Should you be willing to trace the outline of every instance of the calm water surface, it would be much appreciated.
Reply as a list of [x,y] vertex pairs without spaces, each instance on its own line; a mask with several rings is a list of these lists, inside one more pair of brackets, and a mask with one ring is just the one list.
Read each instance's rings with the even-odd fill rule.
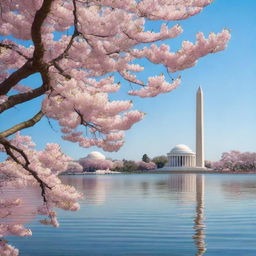
[[62,176],[63,182],[74,186],[86,195],[85,199],[81,202],[81,210],[77,212],[58,211],[59,219],[61,225],[58,229],[40,225],[37,219],[32,220],[27,226],[33,230],[33,236],[28,238],[9,237],[10,243],[20,249],[22,256],[128,256],[132,255],[155,256],[217,255],[256,256],[256,175],[221,175],[209,174],[205,175],[187,174],[178,175],[172,174],[158,174],[122,175],[93,176]]

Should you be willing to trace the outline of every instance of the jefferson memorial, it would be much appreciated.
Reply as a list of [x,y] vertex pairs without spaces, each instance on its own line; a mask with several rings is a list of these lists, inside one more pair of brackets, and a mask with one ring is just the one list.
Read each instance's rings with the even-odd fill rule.
[[203,92],[200,86],[197,91],[196,100],[196,154],[187,146],[183,144],[179,144],[174,147],[167,155],[168,162],[165,166],[165,169],[172,170],[206,170],[204,162],[204,122],[203,99]]
[[173,167],[195,167],[196,165],[196,154],[187,146],[183,144],[178,144],[167,154],[168,160],[168,166]]

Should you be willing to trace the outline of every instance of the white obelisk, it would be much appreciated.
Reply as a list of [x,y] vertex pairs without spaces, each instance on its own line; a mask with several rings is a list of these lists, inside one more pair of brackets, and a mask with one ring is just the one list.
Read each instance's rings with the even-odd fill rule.
[[199,87],[197,92],[196,99],[196,167],[205,168],[204,161],[204,118],[203,99],[203,93],[201,87]]

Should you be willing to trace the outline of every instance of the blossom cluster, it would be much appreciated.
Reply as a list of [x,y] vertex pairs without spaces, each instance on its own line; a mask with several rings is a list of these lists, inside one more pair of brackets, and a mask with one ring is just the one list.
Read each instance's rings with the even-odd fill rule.
[[136,162],[136,166],[137,165],[139,170],[149,170],[156,169],[157,167],[155,163],[154,162],[150,162],[138,161],[140,162]]
[[250,152],[242,152],[233,150],[233,151],[223,153],[220,160],[211,164],[211,168],[219,170],[238,171],[255,171],[256,169],[256,153]]
[[85,158],[81,158],[79,161],[79,163],[83,168],[84,171],[90,171],[101,170],[105,170],[112,169],[114,165],[113,161],[106,159],[99,159]]
[[[45,202],[42,202],[41,195],[42,191],[38,188],[38,184],[33,175],[10,158],[0,163],[0,186],[5,188],[1,194],[0,205],[0,218],[4,221],[0,223],[0,255],[17,255],[17,250],[11,246],[7,245],[2,238],[8,235],[28,236],[32,235],[32,231],[22,225],[29,221],[30,219],[21,220],[21,216],[29,216],[39,214],[47,217],[41,220],[41,223],[54,226],[58,226],[57,216],[54,208],[62,208],[60,209],[75,211],[79,209],[79,205],[77,201],[82,198],[82,194],[77,191],[73,187],[62,184],[58,176],[62,172],[66,170],[69,162],[71,159],[61,152],[58,144],[47,144],[45,150],[41,151],[35,150],[35,145],[29,136],[21,136],[18,132],[12,141],[12,144],[21,149],[28,156],[30,163],[30,168],[34,170],[43,183],[48,185],[45,189]],[[21,161],[24,161],[23,157],[17,152],[13,154]],[[13,193],[14,189],[18,193]],[[32,194],[35,198],[31,198]]]

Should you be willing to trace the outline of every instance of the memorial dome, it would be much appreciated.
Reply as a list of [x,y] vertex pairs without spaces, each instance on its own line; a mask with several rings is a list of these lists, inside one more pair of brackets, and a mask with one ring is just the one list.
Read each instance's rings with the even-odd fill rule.
[[86,158],[95,159],[101,160],[105,160],[106,158],[103,154],[97,151],[92,151],[94,152],[89,153]]
[[181,144],[179,144],[175,146],[170,152],[170,154],[174,155],[178,155],[183,154],[181,155],[185,154],[188,155],[193,154],[193,155],[195,154],[187,145]]
[[195,167],[195,158],[196,156],[194,152],[187,146],[183,144],[177,144],[167,155],[167,157],[168,161],[167,166],[172,168],[172,167],[176,169],[177,168],[188,168]]

